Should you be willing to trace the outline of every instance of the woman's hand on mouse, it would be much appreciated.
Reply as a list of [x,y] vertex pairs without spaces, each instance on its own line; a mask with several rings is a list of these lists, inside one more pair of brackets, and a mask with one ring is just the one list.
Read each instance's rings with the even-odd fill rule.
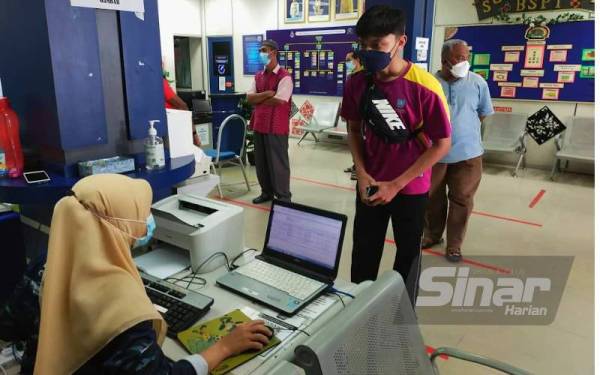
[[255,320],[238,325],[236,328],[214,345],[207,349],[201,354],[207,362],[210,370],[214,369],[218,364],[227,358],[244,352],[250,350],[261,350],[267,345],[272,335],[272,331],[264,325],[264,322],[260,320]]

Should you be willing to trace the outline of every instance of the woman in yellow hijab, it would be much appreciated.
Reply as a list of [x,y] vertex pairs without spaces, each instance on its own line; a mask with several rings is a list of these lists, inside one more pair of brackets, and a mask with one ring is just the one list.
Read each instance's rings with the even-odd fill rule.
[[261,321],[255,321],[239,326],[229,335],[200,355],[196,354],[174,363],[165,357],[160,348],[166,329],[166,324],[147,296],[141,279],[131,255],[131,247],[150,239],[153,221],[150,211],[152,192],[148,182],[119,175],[94,175],[83,179],[72,187],[73,194],[60,200],[55,206],[50,231],[48,255],[42,290],[40,331],[35,370],[35,375],[96,374],[205,374],[229,356],[251,349],[261,349],[271,334]]

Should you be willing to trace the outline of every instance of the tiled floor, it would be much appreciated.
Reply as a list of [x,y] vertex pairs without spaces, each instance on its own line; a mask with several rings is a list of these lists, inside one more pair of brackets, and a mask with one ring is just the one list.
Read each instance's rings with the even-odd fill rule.
[[[548,326],[440,325],[421,325],[425,343],[431,347],[450,346],[498,359],[539,374],[592,374],[594,369],[594,225],[594,180],[592,176],[564,174],[555,182],[549,181],[547,171],[528,170],[519,178],[511,178],[508,169],[486,166],[484,176],[476,198],[475,212],[471,219],[463,251],[465,257],[476,255],[567,255],[575,257],[569,279],[555,321]],[[354,199],[353,184],[342,170],[351,164],[351,156],[344,145],[303,143],[301,147],[291,140],[290,151],[292,175],[291,188],[294,201],[348,214],[350,224],[354,215]],[[239,169],[225,168],[223,175],[224,191],[227,198],[245,206],[245,240],[247,246],[262,248],[268,213],[267,205],[255,206],[250,203],[251,199],[260,193],[253,167],[249,167],[249,174],[254,190],[246,194]],[[439,361],[441,374],[490,374],[491,372],[452,359]],[[352,225],[348,225],[339,276],[349,280]],[[391,269],[395,250],[394,245],[387,244],[380,270]],[[532,209],[528,206],[542,188],[546,192]],[[389,238],[394,238],[389,230]]]

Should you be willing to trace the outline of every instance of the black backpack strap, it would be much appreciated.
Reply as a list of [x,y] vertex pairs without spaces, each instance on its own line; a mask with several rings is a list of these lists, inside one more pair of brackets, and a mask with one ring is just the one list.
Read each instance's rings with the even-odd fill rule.
[[410,138],[416,138],[422,131],[423,133],[424,128],[425,127],[421,126],[415,129],[409,129],[410,133]]
[[360,110],[361,116],[365,121],[367,116],[369,103],[369,97],[374,89],[374,85],[373,74],[369,72],[365,72],[365,79],[367,84],[365,90],[362,95],[360,105]]

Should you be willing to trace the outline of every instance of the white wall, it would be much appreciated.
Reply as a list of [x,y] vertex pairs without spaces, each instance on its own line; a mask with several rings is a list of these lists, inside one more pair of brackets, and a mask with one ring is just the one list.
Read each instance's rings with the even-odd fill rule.
[[205,66],[204,62],[202,46],[202,42],[201,38],[193,37],[189,39],[190,43],[190,58],[191,70],[192,90],[200,90],[204,89],[204,74]]
[[[206,16],[204,20],[206,23],[206,32],[207,36],[231,36],[233,33],[233,23],[232,25],[233,15],[232,0],[197,0],[205,2],[205,8]],[[246,1],[253,4],[256,0]]]
[[[432,47],[431,72],[438,71],[441,65],[441,47],[443,43],[445,28],[449,26],[463,26],[467,25],[500,23],[492,19],[479,22],[475,8],[469,0],[436,0],[435,23],[432,39]],[[532,114],[546,104],[559,118],[566,119],[576,113],[580,116],[594,117],[594,104],[588,103],[558,102],[519,100],[493,99],[494,106],[511,107],[513,112]],[[528,146],[527,161],[529,166],[546,169],[550,169],[553,165],[555,149],[553,142],[549,142],[539,147],[533,140],[528,137]],[[489,159],[493,161],[508,162],[511,158],[502,158],[490,155]],[[543,12],[544,17],[551,18],[563,12]],[[531,12],[527,15],[536,15]],[[588,168],[583,166],[584,171]]]
[[244,0],[231,0],[233,4],[233,30],[235,66],[235,82],[237,91],[244,92],[249,89],[253,81],[253,75],[243,75],[243,35],[258,34],[266,35],[266,30],[278,29],[278,8],[276,0],[254,0],[250,1]]
[[175,80],[174,49],[174,36],[178,36],[201,37],[202,16],[201,7],[201,0],[158,0],[159,21],[161,40],[161,50],[164,63],[164,67],[170,74],[170,79]]

